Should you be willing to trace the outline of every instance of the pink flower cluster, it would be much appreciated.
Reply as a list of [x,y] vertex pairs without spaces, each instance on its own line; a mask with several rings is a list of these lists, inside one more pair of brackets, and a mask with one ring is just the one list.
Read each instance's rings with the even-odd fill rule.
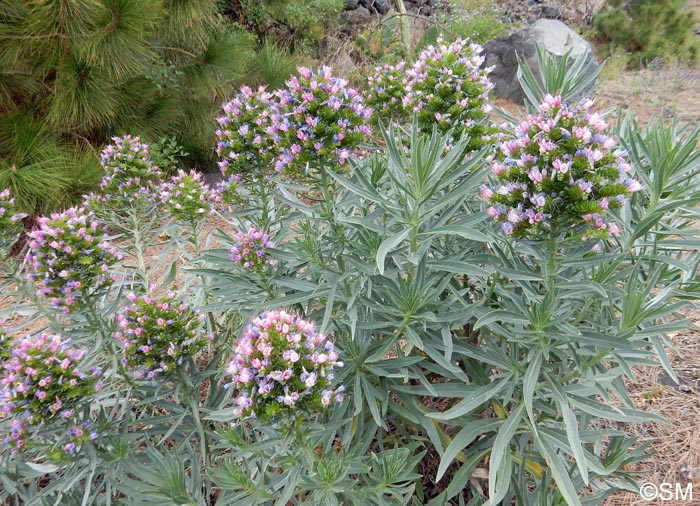
[[367,95],[367,102],[375,111],[375,120],[405,119],[407,115],[403,105],[403,101],[406,95],[406,89],[407,79],[405,71],[406,62],[402,61],[394,65],[386,64],[375,68],[374,74],[368,77],[368,82],[370,91]]
[[0,192],[0,260],[9,254],[11,248],[23,231],[23,226],[21,221],[27,214],[16,212],[15,201],[11,196],[9,188]]
[[194,355],[205,347],[210,339],[201,331],[201,322],[205,319],[205,315],[199,313],[173,291],[168,291],[165,296],[158,297],[154,295],[155,287],[151,287],[150,293],[142,296],[131,294],[127,296],[132,305],[121,308],[117,316],[118,331],[113,334],[122,347],[122,363],[131,369],[135,378],[153,380],[159,375],[170,373],[182,364],[183,358]]
[[344,386],[332,387],[334,368],[343,366],[333,342],[317,332],[314,324],[283,310],[273,310],[262,313],[252,320],[236,343],[233,357],[226,370],[233,380],[227,385],[235,389],[234,415],[241,418],[256,417],[265,422],[279,415],[294,416],[304,410],[312,411],[343,401]]
[[65,313],[69,313],[74,305],[99,289],[110,285],[114,280],[114,276],[109,273],[109,268],[121,259],[121,254],[104,240],[104,227],[98,223],[93,214],[82,208],[71,208],[62,213],[54,213],[49,217],[41,217],[37,220],[39,228],[27,233],[30,239],[28,251],[26,255],[29,271],[27,278],[38,283],[37,295],[47,298],[54,306],[62,308]]
[[277,261],[271,258],[267,248],[274,248],[274,244],[270,240],[269,235],[255,227],[251,227],[245,232],[239,231],[234,237],[235,242],[230,251],[230,258],[234,263],[247,269],[251,269],[259,271],[268,265],[272,266],[276,265]]
[[98,438],[98,433],[94,430],[90,430],[90,426],[89,422],[82,422],[74,426],[66,431],[66,439],[68,442],[63,445],[62,449],[71,455],[76,455],[81,444],[89,440],[94,440]]
[[157,194],[160,201],[177,220],[188,222],[195,222],[209,215],[213,204],[222,201],[219,193],[213,190],[203,182],[201,173],[193,170],[188,173],[180,169],[177,174],[158,188]]
[[106,199],[118,196],[128,198],[149,195],[154,184],[163,177],[159,168],[154,165],[149,156],[149,146],[141,142],[140,138],[127,135],[123,137],[113,137],[114,144],[106,145],[101,154],[101,164],[106,172],[101,183],[101,187]]
[[278,126],[284,113],[281,100],[261,87],[254,91],[245,85],[234,98],[223,106],[225,115],[218,118],[220,128],[215,131],[218,139],[216,152],[221,159],[218,164],[222,172],[227,176],[263,171],[271,164],[277,155],[277,144],[282,141]]
[[362,97],[357,91],[349,87],[347,81],[333,76],[330,67],[323,67],[316,72],[304,67],[299,67],[299,77],[293,76],[287,83],[287,87],[270,93],[263,88],[254,91],[246,87],[230,102],[223,106],[225,115],[218,119],[220,127],[216,132],[218,138],[217,153],[222,159],[218,164],[226,175],[250,172],[263,173],[271,164],[279,172],[305,173],[311,169],[320,170],[327,164],[343,164],[370,134],[369,122],[372,111],[365,107]]
[[486,125],[486,117],[492,106],[487,102],[493,85],[488,78],[489,69],[480,68],[485,59],[480,55],[483,49],[480,45],[459,38],[449,45],[441,37],[435,46],[430,46],[423,51],[412,65],[404,70],[405,62],[401,62],[395,66],[386,65],[375,69],[374,75],[369,78],[370,89],[367,100],[370,106],[392,118],[408,120],[416,113],[419,128],[423,131],[430,132],[435,124],[442,133],[452,130],[456,139],[468,134],[470,139],[467,149],[471,151],[479,149],[495,130]]
[[619,233],[619,226],[606,218],[606,211],[622,206],[631,193],[641,190],[641,184],[631,174],[631,168],[624,150],[614,149],[618,141],[605,133],[608,125],[598,113],[590,111],[593,102],[585,99],[572,106],[563,101],[561,97],[547,95],[538,116],[530,115],[515,128],[514,137],[502,143],[498,155],[489,159],[496,186],[482,186],[482,196],[493,205],[486,212],[501,223],[506,234],[518,237],[535,237],[542,233],[549,233],[552,229],[585,238],[605,238]]
[[2,363],[2,377],[0,381],[0,414],[6,417],[14,417],[11,423],[9,437],[4,441],[17,451],[25,447],[27,431],[30,427],[58,420],[73,420],[76,415],[76,408],[90,396],[100,391],[101,386],[98,380],[101,376],[101,371],[95,368],[84,370],[81,365],[86,355],[86,351],[72,347],[58,335],[43,333],[14,341],[9,358]]

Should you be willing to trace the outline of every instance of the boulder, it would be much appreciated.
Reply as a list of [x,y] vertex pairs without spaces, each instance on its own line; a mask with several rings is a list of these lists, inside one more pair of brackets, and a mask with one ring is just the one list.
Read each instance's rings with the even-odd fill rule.
[[516,76],[518,65],[516,52],[527,60],[531,67],[537,69],[536,44],[559,57],[570,51],[570,58],[584,57],[588,62],[594,58],[593,50],[591,44],[582,38],[561,21],[549,19],[541,19],[531,27],[516,32],[509,36],[495,39],[484,45],[485,67],[495,67],[489,76],[494,84],[494,92],[497,97],[508,99],[517,103],[523,103],[525,97]]
[[347,34],[357,34],[365,26],[372,21],[373,17],[369,10],[362,6],[360,6],[353,10],[346,11],[341,18],[343,25],[343,32]]
[[390,10],[391,6],[388,0],[359,0],[360,4],[365,7],[371,12],[376,12],[380,14],[386,14]]

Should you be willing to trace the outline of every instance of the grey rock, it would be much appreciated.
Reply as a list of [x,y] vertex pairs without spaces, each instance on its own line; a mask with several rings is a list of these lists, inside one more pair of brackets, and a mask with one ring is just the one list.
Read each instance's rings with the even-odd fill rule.
[[345,0],[345,9],[348,10],[354,10],[358,8],[359,4],[359,0]]
[[371,21],[373,17],[369,10],[363,6],[359,5],[356,9],[347,11],[341,14],[340,20],[343,24],[343,32],[347,34],[355,34]]
[[389,11],[391,7],[388,0],[371,0],[370,7],[380,14],[385,14]]
[[549,3],[541,5],[541,14],[543,18],[561,19],[563,18],[565,9],[563,5],[555,2],[556,3]]
[[508,99],[517,103],[523,103],[525,96],[521,88],[516,75],[518,65],[516,56],[516,52],[527,60],[531,67],[536,68],[537,62],[535,44],[555,55],[560,57],[570,50],[570,58],[576,58],[582,56],[588,61],[594,58],[593,50],[591,44],[582,38],[561,21],[548,19],[540,19],[532,27],[518,31],[509,36],[495,39],[484,45],[485,67],[495,67],[489,76],[494,85],[494,92],[496,96]]

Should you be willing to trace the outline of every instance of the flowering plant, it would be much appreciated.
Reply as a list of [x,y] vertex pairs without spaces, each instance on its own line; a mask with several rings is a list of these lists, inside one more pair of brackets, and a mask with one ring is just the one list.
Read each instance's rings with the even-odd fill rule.
[[304,67],[298,68],[299,78],[293,75],[287,83],[287,89],[280,92],[278,96],[282,103],[291,109],[287,118],[282,118],[282,122],[278,127],[282,132],[282,150],[275,163],[276,171],[306,172],[309,164],[318,169],[329,163],[344,164],[351,154],[370,134],[370,128],[368,124],[372,114],[372,110],[365,106],[362,96],[353,88],[349,88],[347,80],[333,77],[330,67],[324,66],[316,72]]
[[26,214],[16,212],[15,203],[14,198],[11,198],[11,194],[9,189],[5,189],[0,194],[0,258],[4,258],[8,255],[11,248],[24,229],[21,220]]
[[583,228],[582,237],[605,238],[619,233],[619,226],[605,217],[607,210],[621,207],[631,193],[641,189],[641,184],[629,174],[631,167],[623,150],[611,151],[617,143],[616,139],[605,134],[608,125],[599,114],[589,110],[593,102],[585,99],[573,106],[563,101],[560,96],[547,95],[538,116],[529,115],[515,130],[515,138],[501,144],[499,154],[490,160],[490,168],[498,184],[494,187],[482,186],[482,196],[494,205],[487,210],[488,214],[502,223],[503,230],[509,235],[534,237],[555,229],[570,229],[571,234]]
[[218,118],[220,128],[215,131],[218,138],[216,152],[221,159],[218,163],[220,169],[227,176],[263,170],[269,166],[277,154],[277,146],[281,139],[277,127],[273,125],[272,116],[279,117],[282,105],[279,101],[274,100],[274,95],[261,87],[254,91],[249,86],[244,86],[234,98],[223,106],[224,115]]
[[200,323],[206,317],[193,309],[173,291],[169,290],[164,297],[156,297],[151,294],[155,291],[151,286],[151,293],[139,297],[133,293],[127,296],[132,305],[121,308],[117,316],[118,331],[113,334],[122,346],[122,363],[133,370],[134,377],[152,380],[159,374],[168,373],[180,366],[184,357],[192,356],[205,347],[209,340],[206,335],[201,332]]
[[[60,336],[47,333],[29,336],[14,342],[11,351],[11,357],[2,364],[3,377],[0,381],[0,413],[7,417],[14,416],[11,426],[10,435],[6,441],[18,451],[26,444],[24,437],[29,426],[34,426],[58,419],[71,420],[75,415],[75,408],[88,397],[102,388],[97,379],[101,377],[101,370],[94,368],[84,370],[81,364],[87,351],[71,347]],[[76,448],[72,446],[68,450]]]
[[99,224],[92,213],[82,208],[71,208],[62,213],[54,213],[49,217],[41,217],[37,220],[39,228],[28,233],[30,239],[29,250],[26,255],[30,271],[26,278],[36,281],[39,285],[37,294],[48,298],[51,303],[57,307],[62,307],[65,313],[71,312],[71,308],[78,300],[87,301],[87,296],[95,293],[99,289],[110,285],[115,279],[107,271],[121,258],[121,254],[104,240],[104,227]]
[[160,200],[177,220],[189,222],[194,222],[210,214],[213,203],[221,201],[221,196],[202,181],[202,174],[193,170],[188,173],[179,169],[178,174],[160,186],[157,193]]
[[479,54],[484,50],[481,46],[466,39],[459,38],[449,45],[440,37],[436,46],[430,46],[424,50],[406,73],[406,93],[403,99],[404,106],[418,114],[418,123],[421,129],[428,130],[435,124],[442,133],[455,128],[455,137],[460,139],[462,135],[469,135],[471,140],[466,149],[471,150],[479,149],[483,144],[481,137],[489,132],[483,120],[491,109],[491,105],[487,103],[489,91],[494,87],[488,77],[490,70],[481,68],[485,58]]
[[406,77],[404,68],[406,64],[405,60],[394,65],[386,64],[375,68],[374,73],[368,77],[368,82],[370,91],[367,95],[366,101],[368,105],[374,109],[375,113],[373,119],[395,118],[402,119],[407,115],[403,105],[403,100],[406,95]]
[[[130,197],[144,195],[144,189],[149,190],[154,183],[162,177],[160,169],[154,165],[149,156],[149,146],[141,142],[140,138],[127,135],[123,137],[113,137],[114,144],[106,145],[101,154],[101,164],[106,172],[100,186],[107,199],[116,195]],[[151,192],[145,191],[146,196]]]
[[343,386],[331,387],[334,367],[342,367],[343,363],[338,361],[339,354],[326,336],[317,332],[314,324],[283,310],[273,310],[262,313],[251,322],[237,341],[233,357],[226,370],[233,380],[230,384],[236,391],[234,415],[242,418],[257,417],[264,422],[278,415],[285,414],[293,416],[301,410],[312,410],[327,406],[332,402],[343,402]]
[[234,236],[235,242],[230,251],[230,258],[234,263],[247,269],[251,269],[257,271],[261,271],[266,265],[275,266],[276,260],[271,258],[267,249],[274,247],[269,235],[253,226],[245,232],[240,231]]
[[225,115],[217,119],[221,127],[216,133],[218,138],[217,152],[222,158],[219,165],[225,175],[265,170],[271,163],[277,171],[304,173],[310,168],[319,169],[329,163],[343,164],[351,154],[370,133],[368,122],[372,111],[366,107],[360,94],[349,86],[347,81],[333,76],[330,67],[324,67],[315,73],[310,68],[299,67],[299,77],[293,76],[287,83],[287,88],[270,93],[261,88],[255,91],[245,86],[232,101],[224,105]]

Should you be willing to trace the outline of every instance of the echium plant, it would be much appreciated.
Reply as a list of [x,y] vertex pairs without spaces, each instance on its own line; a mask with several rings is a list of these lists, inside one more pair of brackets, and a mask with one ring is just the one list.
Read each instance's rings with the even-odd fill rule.
[[282,132],[282,151],[275,164],[276,171],[303,173],[311,169],[321,170],[326,164],[342,165],[370,134],[369,120],[372,114],[372,110],[365,106],[362,96],[354,89],[349,87],[347,80],[333,76],[330,67],[324,66],[316,72],[304,67],[298,68],[299,77],[292,76],[287,83],[287,89],[280,93],[279,97],[283,104],[291,106],[291,111],[279,127]]
[[251,321],[235,344],[234,355],[226,370],[232,379],[230,386],[236,391],[234,415],[241,418],[255,417],[265,423],[281,414],[293,418],[305,411],[313,412],[334,402],[343,402],[344,386],[332,386],[334,368],[343,366],[333,342],[317,331],[313,323],[284,310],[270,310],[262,313]]
[[22,219],[27,214],[17,212],[14,199],[11,196],[10,189],[5,189],[0,194],[0,261],[7,257],[11,249],[23,231]]
[[219,193],[211,189],[202,179],[202,174],[193,170],[188,173],[179,169],[178,174],[159,186],[155,198],[164,204],[169,213],[177,220],[189,223],[195,223],[209,215],[213,205],[221,201],[221,197]]
[[442,134],[452,130],[455,140],[469,135],[470,141],[465,148],[469,151],[477,150],[496,133],[496,129],[488,125],[487,116],[492,107],[488,102],[490,90],[494,87],[488,77],[491,68],[480,68],[484,61],[481,45],[459,38],[450,44],[439,38],[436,45],[431,45],[421,52],[416,61],[409,65],[404,62],[378,67],[368,81],[367,103],[378,112],[378,120],[386,118],[407,121],[416,113],[418,120],[417,125],[422,132],[429,133],[435,125]]
[[267,266],[276,266],[277,260],[272,258],[268,249],[274,247],[274,243],[270,240],[270,236],[262,230],[260,230],[253,226],[244,232],[242,231],[237,232],[234,237],[235,242],[231,248],[230,253],[230,259],[238,266],[260,272]]
[[263,87],[254,90],[247,86],[243,86],[237,95],[223,106],[224,115],[217,119],[220,128],[215,131],[218,138],[216,152],[220,159],[218,163],[220,169],[225,176],[239,175],[262,170],[269,166],[276,155],[276,146],[281,140],[281,136],[277,133],[277,129],[273,124],[271,116],[280,114],[282,103],[274,100],[274,96]]
[[272,165],[276,171],[301,174],[322,169],[329,164],[343,164],[370,135],[369,121],[372,111],[365,106],[362,96],[343,79],[333,76],[330,67],[323,67],[316,72],[302,66],[298,70],[300,75],[291,77],[285,88],[269,93],[263,88],[254,91],[246,87],[230,102],[224,105],[224,116],[219,118],[217,154],[223,159],[218,163],[225,175],[267,172]]
[[612,150],[618,144],[615,138],[606,134],[607,124],[599,114],[590,110],[593,101],[585,99],[571,106],[560,97],[548,95],[540,106],[540,115],[530,115],[515,128],[515,138],[507,140],[500,145],[500,152],[491,159],[491,170],[497,185],[482,187],[482,195],[493,205],[486,212],[501,223],[506,234],[518,237],[534,237],[563,232],[585,238],[602,238],[619,234],[619,226],[605,216],[608,210],[621,207],[632,193],[641,190],[641,184],[630,174],[631,166],[623,149]]
[[[67,424],[76,425],[76,409],[89,400],[90,396],[102,388],[98,381],[102,374],[98,368],[84,368],[83,363],[88,351],[69,346],[69,342],[58,335],[43,333],[26,337],[12,342],[10,357],[2,363],[2,378],[0,382],[0,415],[11,418],[10,431],[4,442],[17,453],[34,440],[28,436],[29,428],[50,426],[53,421],[62,420]],[[66,435],[69,439],[63,448],[72,453],[76,447],[76,442],[91,432],[80,424],[80,428],[71,427]]]
[[151,188],[162,176],[160,169],[154,165],[149,155],[149,146],[142,142],[140,138],[127,135],[122,137],[113,137],[114,144],[110,144],[103,149],[100,157],[102,165],[106,173],[100,185],[101,190],[104,194],[103,198],[121,197],[134,198],[145,193],[147,196],[150,192]]
[[373,74],[368,77],[369,91],[366,97],[367,104],[374,109],[373,122],[384,121],[388,119],[402,119],[406,116],[403,101],[406,95],[406,76],[404,68],[406,65],[406,61],[401,61],[394,65],[390,64],[386,64],[376,67]]
[[206,346],[210,339],[201,328],[205,315],[194,310],[185,299],[169,289],[164,296],[156,296],[156,287],[152,286],[149,293],[139,296],[133,293],[127,296],[132,305],[122,307],[117,315],[117,325],[119,329],[113,334],[121,346],[122,362],[132,373],[135,378],[153,380],[158,376],[167,377],[181,366],[185,357],[192,357]]
[[84,208],[70,208],[64,212],[38,218],[38,228],[28,233],[29,239],[29,249],[26,254],[29,272],[27,278],[37,284],[37,295],[48,299],[50,303],[68,313],[75,307],[85,303],[101,289],[110,285],[114,280],[114,275],[109,269],[120,260],[122,254],[105,240],[105,227],[99,223],[93,214]]
[[417,113],[419,126],[428,132],[434,123],[442,133],[455,128],[455,136],[469,135],[472,139],[467,149],[471,150],[478,149],[483,143],[481,137],[489,132],[484,120],[491,107],[487,99],[493,86],[488,77],[489,69],[480,68],[485,59],[480,53],[484,50],[481,46],[466,39],[458,39],[449,44],[440,38],[437,42],[437,46],[430,46],[424,50],[406,73],[406,94],[403,100],[404,106]]

